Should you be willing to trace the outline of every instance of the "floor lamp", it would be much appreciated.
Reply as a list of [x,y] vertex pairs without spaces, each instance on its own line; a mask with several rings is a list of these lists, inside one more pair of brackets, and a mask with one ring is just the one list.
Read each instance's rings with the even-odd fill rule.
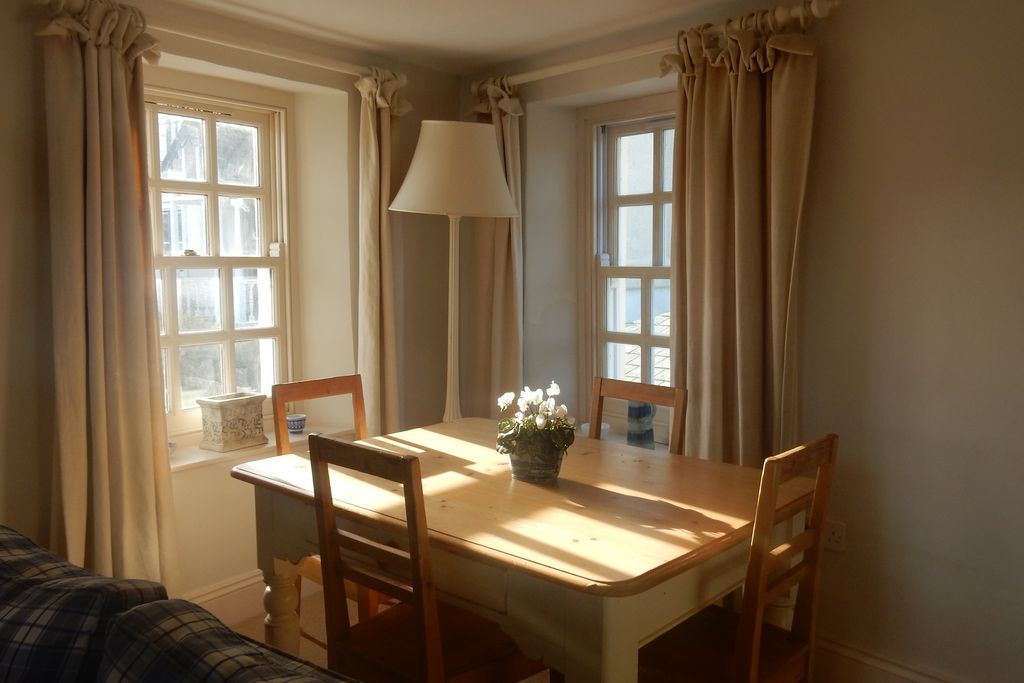
[[459,378],[459,224],[462,216],[483,217],[516,217],[519,213],[511,196],[498,152],[497,139],[492,124],[427,120],[422,122],[419,140],[410,166],[402,185],[390,207],[394,211],[449,216],[448,344],[445,407],[443,421],[449,422],[461,417]]

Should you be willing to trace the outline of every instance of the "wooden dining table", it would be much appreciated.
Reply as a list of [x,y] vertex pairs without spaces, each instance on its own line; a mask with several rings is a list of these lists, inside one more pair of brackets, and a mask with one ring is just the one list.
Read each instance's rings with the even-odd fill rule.
[[[512,479],[507,459],[495,451],[496,422],[482,418],[468,418],[367,439],[362,444],[420,457],[434,576],[441,595],[500,623],[526,653],[565,673],[567,681],[635,682],[639,647],[741,584],[745,568],[761,470],[638,448],[617,442],[578,436],[566,455],[558,481],[542,486]],[[318,552],[310,466],[306,456],[289,454],[244,463],[233,468],[232,476],[255,486],[258,563],[268,587],[264,601],[268,642],[294,652],[298,646],[295,579],[297,562],[306,555]],[[339,518],[363,516],[380,522],[379,533],[405,522],[401,494],[380,480],[331,472]],[[813,481],[796,479],[781,487],[779,509],[785,512],[809,504]]]

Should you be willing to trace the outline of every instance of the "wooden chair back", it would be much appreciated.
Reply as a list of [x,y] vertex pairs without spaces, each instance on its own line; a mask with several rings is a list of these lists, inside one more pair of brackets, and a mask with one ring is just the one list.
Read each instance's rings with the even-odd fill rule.
[[[826,505],[829,495],[837,445],[837,435],[830,434],[816,440],[765,460],[756,509],[748,566],[744,586],[735,650],[733,680],[758,682],[761,638],[766,607],[797,585],[798,589],[790,640],[807,647],[803,665],[809,670],[815,625],[816,609]],[[814,475],[815,484],[810,508],[776,512],[779,485],[806,473]],[[775,525],[805,510],[806,515],[803,529],[780,542],[773,540]],[[780,529],[792,530],[792,525],[782,525]]]
[[599,439],[602,418],[604,398],[612,398],[644,402],[673,408],[672,422],[669,434],[669,453],[682,454],[687,397],[685,389],[652,385],[599,377],[593,379],[589,437]]
[[365,408],[360,374],[349,375],[276,384],[272,388],[272,404],[274,419],[274,428],[278,454],[282,454],[290,452],[286,404],[291,402],[316,399],[334,396],[351,395],[353,408],[354,424],[357,439],[364,439],[368,437]]
[[[332,669],[344,672],[352,624],[349,620],[344,583],[346,579],[410,604],[416,609],[421,640],[420,652],[425,681],[444,681],[444,667],[435,591],[430,564],[426,521],[419,460],[414,456],[393,454],[312,433],[309,439],[320,553],[323,568],[328,665]],[[366,474],[399,484],[403,487],[406,524],[405,549],[384,545],[356,531],[344,530],[338,527],[328,465]]]

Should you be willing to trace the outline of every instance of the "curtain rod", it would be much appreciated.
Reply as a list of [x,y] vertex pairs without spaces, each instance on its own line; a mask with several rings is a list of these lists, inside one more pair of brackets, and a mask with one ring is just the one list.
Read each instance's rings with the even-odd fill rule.
[[297,64],[314,67],[342,74],[358,77],[366,76],[370,72],[367,68],[332,58],[309,55],[305,56],[300,56],[284,53],[277,49],[273,50],[247,46],[239,42],[211,37],[151,23],[148,27],[156,31],[183,37],[252,54],[269,57]]
[[[787,6],[778,6],[768,10],[755,11],[737,18],[728,19],[706,27],[703,31],[712,35],[724,35],[729,29],[736,30],[755,26],[766,21],[777,28],[783,28],[795,20],[803,27],[813,20],[826,18],[841,4],[841,0],[803,0],[803,2]],[[590,68],[612,64],[651,54],[661,54],[677,50],[679,36],[686,33],[686,30],[679,32],[674,40],[662,40],[588,58],[542,68],[514,75],[508,78],[511,85],[520,85],[585,70]]]

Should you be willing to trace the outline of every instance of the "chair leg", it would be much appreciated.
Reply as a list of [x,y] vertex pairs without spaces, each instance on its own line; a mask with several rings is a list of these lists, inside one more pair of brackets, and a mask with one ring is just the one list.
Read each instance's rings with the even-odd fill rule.
[[357,598],[358,618],[360,622],[364,621],[378,614],[380,609],[381,597],[380,593],[360,585],[357,585]]

